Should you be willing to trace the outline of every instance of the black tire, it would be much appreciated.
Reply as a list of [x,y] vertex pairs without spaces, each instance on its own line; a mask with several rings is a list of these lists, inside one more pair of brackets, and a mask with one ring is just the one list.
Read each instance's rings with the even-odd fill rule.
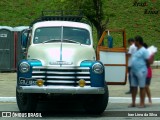
[[108,100],[109,94],[107,85],[105,85],[105,93],[103,94],[94,95],[90,95],[86,98],[85,102],[84,107],[87,113],[92,114],[102,114],[105,110],[108,104]]
[[35,112],[37,105],[38,98],[36,94],[26,93],[19,93],[16,89],[16,98],[18,107],[21,113],[22,112]]

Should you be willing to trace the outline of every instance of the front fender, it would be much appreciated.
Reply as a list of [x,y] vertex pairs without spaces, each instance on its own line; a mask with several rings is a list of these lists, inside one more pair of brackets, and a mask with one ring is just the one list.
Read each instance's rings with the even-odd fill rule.
[[[32,67],[35,66],[42,66],[42,65],[41,61],[37,60],[21,60],[18,65],[17,70],[17,83],[18,85],[18,80],[21,78],[31,78],[32,76]],[[30,69],[29,72],[25,73],[21,73],[19,69],[19,67],[22,62],[26,62],[30,65]]]
[[[90,69],[90,73],[91,83],[91,87],[104,87],[106,83],[105,82],[105,73],[104,69],[105,71],[104,66],[100,61],[90,61],[86,60],[86,61],[81,62],[80,67],[89,67]],[[94,73],[92,68],[94,64],[97,64],[95,63],[100,63],[103,67],[103,73],[99,74]]]

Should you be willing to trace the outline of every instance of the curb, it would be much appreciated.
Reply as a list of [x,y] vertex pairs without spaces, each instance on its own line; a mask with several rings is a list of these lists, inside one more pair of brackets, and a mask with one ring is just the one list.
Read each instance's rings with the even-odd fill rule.
[[[131,103],[131,100],[133,100],[129,97],[109,97],[109,103]],[[16,102],[16,97],[0,97],[0,102]],[[152,102],[155,103],[160,103],[160,98],[152,98]],[[136,98],[136,102],[138,103],[139,102],[139,98]],[[148,102],[147,98],[146,101],[145,99],[146,103]]]
[[[132,102],[132,98],[130,97],[109,97],[109,103],[131,103]],[[152,103],[160,103],[160,98],[152,98]],[[140,100],[138,96],[136,99],[136,103],[139,103]],[[148,99],[146,97],[145,102],[146,103],[148,103]]]
[[16,102],[16,97],[0,97],[0,102]]

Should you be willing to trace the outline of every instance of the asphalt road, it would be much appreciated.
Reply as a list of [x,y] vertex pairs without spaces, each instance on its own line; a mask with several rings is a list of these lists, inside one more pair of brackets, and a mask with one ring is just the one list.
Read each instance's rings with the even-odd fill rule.
[[[52,103],[47,103],[43,102],[45,103],[41,103],[38,105],[38,109],[44,111],[45,113],[44,115],[42,112],[42,118],[29,118],[11,117],[13,118],[0,117],[0,119],[5,120],[11,119],[12,120],[21,120],[28,119],[33,120],[37,119],[42,120],[46,119],[47,120],[52,119],[56,120],[58,119],[65,120],[63,119],[72,120],[78,119],[87,120],[91,120],[89,119],[96,120],[125,120],[123,119],[130,120],[139,120],[137,119],[144,120],[160,120],[160,104],[154,104],[150,106],[149,105],[144,108],[136,108],[138,107],[132,108],[128,108],[128,104],[116,103],[109,103],[108,106],[105,111],[102,115],[94,115],[86,114],[80,104],[74,103],[67,103],[62,104]],[[16,103],[0,103],[0,111],[10,111],[14,112],[18,111],[18,108]],[[144,117],[144,115],[147,115],[151,117]],[[140,117],[140,115],[143,115],[143,117]],[[159,117],[154,117],[157,115]],[[130,115],[134,115],[134,117],[132,116]],[[2,114],[1,112],[0,114]],[[37,111],[38,113],[38,110]]]

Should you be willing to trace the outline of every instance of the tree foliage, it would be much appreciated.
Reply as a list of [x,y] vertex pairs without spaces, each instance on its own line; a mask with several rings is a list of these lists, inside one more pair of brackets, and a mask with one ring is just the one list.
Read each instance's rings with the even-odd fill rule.
[[65,10],[69,9],[72,10],[70,9],[82,10],[84,17],[93,24],[97,31],[97,35],[98,39],[100,38],[103,32],[106,28],[109,21],[109,17],[107,16],[106,18],[105,14],[106,15],[104,7],[105,0],[78,0],[80,1],[74,0],[61,0],[61,6],[60,4],[61,8],[59,8]]
[[[102,29],[99,29],[99,27],[94,27],[93,32],[94,43],[96,47],[97,41],[96,28],[98,32],[99,30],[103,31],[103,29],[125,29],[126,31],[127,39],[132,37],[132,38],[137,35],[141,35],[144,39],[145,42],[149,45],[153,45],[159,48],[160,48],[160,43],[159,45],[160,37],[160,19],[159,21],[160,15],[160,0],[154,0],[156,1],[149,0],[145,0],[145,2],[147,2],[147,6],[143,7],[137,6],[133,6],[134,2],[134,0],[42,0],[0,0],[0,26],[29,26],[32,21],[41,16],[41,11],[46,10],[77,10],[82,9],[84,14],[85,18],[90,21],[95,21],[99,22]],[[114,43],[118,45],[121,45],[121,41],[119,40],[119,36],[115,36],[112,32],[111,34],[114,38]],[[144,13],[147,8],[147,11],[154,10],[159,10],[158,14],[144,14]],[[160,54],[156,53],[155,60],[159,60],[160,58]],[[143,2],[144,0],[140,0],[140,2]],[[102,7],[97,7],[96,5],[100,6]],[[102,11],[100,12],[95,12],[97,11]],[[115,43],[116,38],[117,42]]]

